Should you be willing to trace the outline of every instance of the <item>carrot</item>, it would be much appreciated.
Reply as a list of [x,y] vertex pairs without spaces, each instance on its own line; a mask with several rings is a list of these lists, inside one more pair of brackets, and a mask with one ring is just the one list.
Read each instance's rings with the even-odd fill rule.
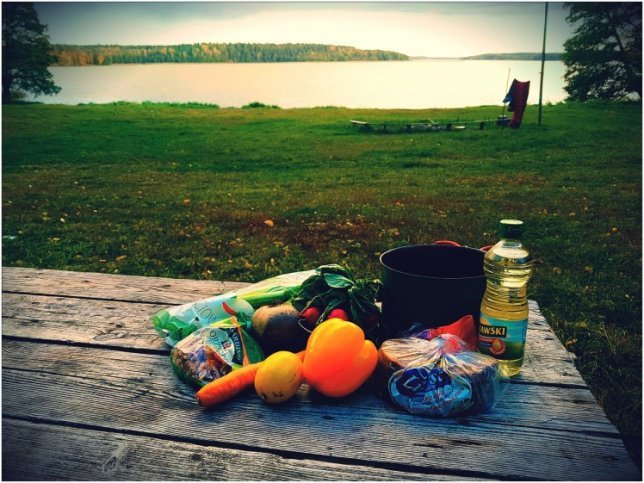
[[197,402],[204,407],[211,407],[226,401],[249,387],[253,386],[256,373],[259,368],[261,363],[254,363],[242,367],[238,369],[234,370],[220,378],[214,380],[203,387],[196,393]]
[[[258,362],[244,366],[238,369],[234,370],[220,378],[214,380],[203,387],[196,393],[196,399],[199,405],[206,407],[211,407],[229,400],[243,391],[253,386],[256,374],[262,362]],[[305,350],[297,353],[297,355],[302,361],[304,358]]]

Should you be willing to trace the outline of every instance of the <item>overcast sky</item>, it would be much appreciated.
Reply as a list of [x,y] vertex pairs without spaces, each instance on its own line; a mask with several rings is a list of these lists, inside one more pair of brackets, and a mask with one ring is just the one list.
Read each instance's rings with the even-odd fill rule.
[[[542,48],[545,4],[541,2],[337,2],[135,2],[131,3],[93,2],[41,2],[35,4],[41,23],[47,24],[51,43],[81,44],[160,45],[203,42],[314,43],[346,45],[364,49],[392,50],[413,56],[447,57],[506,52],[540,52]],[[547,52],[563,52],[563,42],[571,35],[571,28],[565,21],[566,11],[561,3],[549,3]]]

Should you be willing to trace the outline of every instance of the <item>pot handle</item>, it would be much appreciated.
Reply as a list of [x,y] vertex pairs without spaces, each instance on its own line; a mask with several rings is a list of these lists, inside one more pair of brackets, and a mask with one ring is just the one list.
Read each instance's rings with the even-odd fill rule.
[[441,245],[458,246],[456,247],[462,246],[458,243],[450,240],[438,240],[433,243],[436,245]]
[[[458,243],[450,240],[438,240],[434,242],[435,245],[439,245],[458,246],[462,246]],[[494,245],[488,245],[480,248],[481,251],[486,252]]]

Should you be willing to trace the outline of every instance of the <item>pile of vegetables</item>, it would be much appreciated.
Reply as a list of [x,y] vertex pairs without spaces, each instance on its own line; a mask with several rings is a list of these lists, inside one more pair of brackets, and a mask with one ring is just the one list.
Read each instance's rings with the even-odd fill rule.
[[278,351],[269,356],[265,361],[245,366],[211,382],[200,389],[195,396],[199,404],[206,407],[211,407],[226,401],[248,388],[254,387],[261,399],[270,404],[285,402],[296,394],[301,384],[306,381],[309,386],[326,396],[336,398],[347,396],[359,388],[373,372],[378,362],[378,352],[373,342],[365,339],[363,330],[354,323],[338,319],[329,319],[317,325],[308,339],[306,349],[296,354],[286,351]]
[[[425,329],[402,338],[385,341],[378,350],[380,331],[380,281],[356,279],[349,269],[336,265],[323,265],[312,271],[274,277],[241,290],[160,312],[153,319],[154,328],[172,345],[171,360],[174,370],[181,379],[197,387],[196,400],[203,407],[214,407],[252,388],[266,404],[279,404],[290,400],[305,382],[314,391],[331,398],[342,398],[356,391],[375,373],[374,380],[393,401],[413,414],[444,416],[489,411],[495,404],[499,393],[498,362],[471,350],[477,345],[476,324],[470,315],[442,327]],[[433,357],[435,347],[441,357]]]
[[[238,291],[160,312],[153,319],[153,325],[172,347],[171,356],[173,367],[180,378],[197,387],[196,400],[200,406],[214,407],[251,388],[267,404],[278,404],[290,400],[304,383],[322,395],[332,398],[342,398],[354,392],[370,378],[374,371],[398,365],[394,374],[403,374],[405,379],[394,388],[387,386],[394,401],[414,396],[424,404],[431,397],[433,402],[427,414],[449,415],[453,413],[452,403],[469,404],[470,400],[448,398],[453,388],[466,387],[470,378],[482,381],[479,388],[497,390],[489,384],[487,365],[477,372],[470,371],[470,365],[442,381],[449,384],[450,391],[442,390],[443,386],[424,385],[424,376],[440,373],[442,366],[437,368],[429,363],[420,369],[415,365],[420,356],[415,355],[410,366],[397,364],[402,355],[397,352],[398,345],[428,344],[441,338],[452,337],[464,346],[476,347],[476,328],[472,316],[467,316],[449,325],[412,334],[410,338],[386,341],[397,350],[379,351],[376,346],[380,333],[380,310],[378,304],[382,287],[378,280],[356,279],[350,269],[335,265],[323,265],[313,271],[288,274],[272,278]],[[473,406],[477,411],[491,408],[497,398],[482,399],[486,404]],[[476,360],[477,353],[459,351],[460,357]],[[410,396],[409,378],[419,390]]]
[[239,290],[161,311],[152,318],[153,326],[169,345],[173,346],[171,353],[172,366],[180,378],[198,388],[197,399],[203,406],[212,406],[230,398],[253,385],[259,396],[268,403],[283,402],[293,396],[304,381],[320,393],[330,397],[343,397],[355,391],[373,373],[377,360],[376,342],[380,325],[380,310],[377,304],[381,289],[380,280],[355,279],[351,269],[336,264],[319,266],[316,270],[280,275]]
[[298,351],[304,348],[309,332],[325,321],[331,319],[339,319],[352,322],[361,328],[368,340],[377,341],[380,325],[380,308],[375,304],[380,295],[381,285],[380,280],[355,279],[350,269],[335,265],[324,265],[317,268],[314,273],[304,280],[299,288],[293,290],[293,295],[287,303],[260,307],[253,315],[251,323],[252,332],[266,353],[270,354],[278,350]]

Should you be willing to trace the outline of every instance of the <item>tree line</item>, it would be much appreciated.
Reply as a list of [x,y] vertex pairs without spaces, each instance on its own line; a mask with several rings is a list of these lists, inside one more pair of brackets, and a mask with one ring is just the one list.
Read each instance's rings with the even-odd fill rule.
[[[542,58],[542,53],[522,52],[516,53],[489,53],[466,57],[462,58],[465,60],[502,60],[531,61],[540,61]],[[564,53],[545,53],[545,61],[561,61],[563,57]]]
[[58,59],[54,65],[64,66],[105,65],[131,63],[178,63],[193,62],[197,63],[224,62],[292,62],[315,61],[363,61],[408,60],[408,56],[396,52],[377,50],[363,50],[346,46],[314,44],[269,44],[247,43],[196,43],[164,46],[152,45],[135,46],[103,45],[79,46],[54,44],[52,54]]

